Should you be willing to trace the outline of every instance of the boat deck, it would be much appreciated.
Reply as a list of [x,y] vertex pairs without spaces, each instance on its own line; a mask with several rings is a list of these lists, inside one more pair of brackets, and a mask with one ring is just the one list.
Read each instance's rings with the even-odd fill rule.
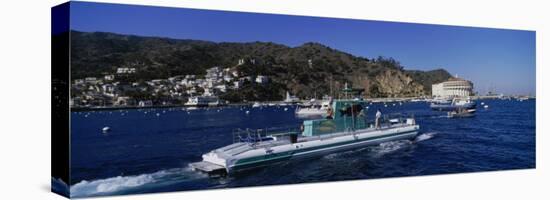
[[[400,123],[401,124],[383,125],[382,124],[381,128],[368,128],[356,131],[346,131],[335,133],[326,134],[314,136],[300,137],[297,138],[297,143],[306,142],[316,140],[323,140],[343,136],[357,134],[363,134],[371,132],[382,131],[394,128],[404,127],[411,126],[411,125]],[[290,140],[279,140],[277,141],[265,141],[254,143],[237,143],[243,146],[246,146],[246,150],[270,147],[287,144],[291,144]],[[238,153],[232,155],[236,155],[245,151],[244,149]]]

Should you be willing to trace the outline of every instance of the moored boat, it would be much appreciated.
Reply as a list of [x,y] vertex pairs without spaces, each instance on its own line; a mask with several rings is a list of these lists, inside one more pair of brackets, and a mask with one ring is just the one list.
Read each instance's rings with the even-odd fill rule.
[[326,116],[328,111],[330,108],[331,99],[322,101],[320,104],[315,104],[307,106],[298,106],[295,111],[295,114],[300,117],[319,116]]
[[188,101],[183,105],[188,106],[199,107],[208,106],[221,106],[225,104],[224,102],[220,100],[217,96],[196,96],[192,97],[189,97]]
[[476,105],[476,103],[469,98],[454,98],[450,101],[446,100],[440,100],[434,101],[430,104],[430,108],[434,110],[441,111],[451,111],[459,109],[475,109]]
[[448,112],[448,117],[451,118],[458,118],[471,117],[475,116],[476,109],[461,109],[463,108],[459,109]]

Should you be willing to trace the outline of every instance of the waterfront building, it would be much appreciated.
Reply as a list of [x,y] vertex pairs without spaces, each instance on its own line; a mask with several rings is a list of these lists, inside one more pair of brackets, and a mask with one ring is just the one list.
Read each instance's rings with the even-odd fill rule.
[[239,77],[240,75],[238,71],[237,70],[233,70],[231,73],[233,77]]
[[242,87],[243,83],[243,81],[239,80],[238,81],[234,81],[233,84],[234,89],[238,89]]
[[268,82],[268,78],[267,76],[259,75],[258,75],[255,80],[257,82],[255,83],[264,84]]
[[225,85],[219,85],[215,86],[215,88],[216,89],[223,93],[227,92],[227,86]]
[[124,67],[122,68],[117,68],[117,74],[132,74],[136,73],[136,68],[132,68]]
[[141,107],[152,106],[153,104],[154,103],[150,100],[141,100],[140,102],[139,100],[138,106]]
[[196,77],[196,75],[185,75],[185,79],[195,79]]
[[86,77],[85,80],[86,83],[92,84],[96,84],[97,83],[97,79],[94,77]]
[[109,81],[113,81],[115,77],[114,75],[106,75],[105,74],[104,79]]
[[447,80],[447,81],[432,85],[432,96],[435,97],[444,98],[461,97],[465,97],[472,96],[473,94],[473,83],[470,81],[461,78],[455,77],[453,77]]
[[233,77],[227,74],[225,76],[224,74],[223,80],[226,82],[231,82],[233,79]]
[[179,75],[177,76],[176,76],[168,78],[168,82],[169,81],[172,83],[174,83],[182,81],[184,78],[184,76],[183,75]]

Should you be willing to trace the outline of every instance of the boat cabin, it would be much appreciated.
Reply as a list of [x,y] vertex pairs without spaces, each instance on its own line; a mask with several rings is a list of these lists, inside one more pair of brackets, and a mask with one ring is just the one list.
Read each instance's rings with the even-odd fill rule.
[[333,100],[330,110],[327,112],[331,113],[325,119],[307,120],[303,122],[303,127],[302,136],[313,136],[326,134],[345,131],[348,131],[367,128],[366,117],[366,106],[367,102],[360,100]]

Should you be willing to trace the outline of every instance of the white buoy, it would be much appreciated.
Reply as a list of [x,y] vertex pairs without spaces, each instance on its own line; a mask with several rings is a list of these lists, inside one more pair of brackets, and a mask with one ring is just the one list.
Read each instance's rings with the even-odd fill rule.
[[490,107],[488,105],[484,105],[484,108],[487,109]]
[[160,113],[156,113],[157,118],[159,115],[160,117]]
[[384,107],[388,107],[387,104],[384,104]]
[[247,110],[245,113],[248,114],[251,112]]
[[110,127],[106,126],[107,127],[102,128],[103,133],[106,133],[110,131]]
[[481,105],[485,105],[485,103],[483,102],[481,102]]
[[284,111],[287,111],[288,109],[289,108],[284,108]]

